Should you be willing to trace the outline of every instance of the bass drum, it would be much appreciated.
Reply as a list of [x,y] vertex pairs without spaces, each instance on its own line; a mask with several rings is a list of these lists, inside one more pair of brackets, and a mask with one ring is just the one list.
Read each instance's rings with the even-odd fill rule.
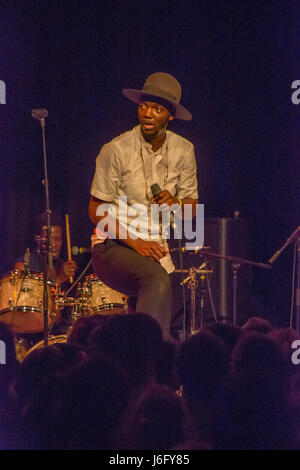
[[[44,340],[42,340],[34,345],[21,356],[20,354],[17,361],[21,362],[27,357],[34,351],[38,349],[40,349],[44,347]],[[67,335],[52,335],[48,337],[48,346],[55,345],[53,344],[60,343],[66,343],[67,341]]]
[[103,283],[96,274],[91,274],[85,278],[85,282],[83,284],[78,290],[77,294],[82,300],[83,310],[83,316],[89,316],[95,314],[107,315],[111,314],[128,313],[128,304],[127,306],[128,296],[112,289]]
[[[43,273],[29,272],[15,270],[11,272],[9,276],[2,278],[0,282],[0,321],[8,325],[16,333],[35,333],[43,331],[44,327],[43,304],[43,294],[44,290],[43,277]],[[47,286],[48,292],[48,323],[50,327],[54,322],[58,313],[55,302],[55,296],[57,296],[58,286],[48,280]]]

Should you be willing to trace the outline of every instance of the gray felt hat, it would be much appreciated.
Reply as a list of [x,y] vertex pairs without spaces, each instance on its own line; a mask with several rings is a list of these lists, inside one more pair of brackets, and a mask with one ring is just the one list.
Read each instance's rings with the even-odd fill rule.
[[162,72],[158,72],[148,76],[143,86],[142,90],[130,89],[123,89],[122,94],[130,100],[138,104],[145,99],[145,95],[154,98],[161,98],[172,106],[175,112],[174,117],[183,120],[192,120],[192,114],[180,104],[181,94],[181,85],[172,75]]

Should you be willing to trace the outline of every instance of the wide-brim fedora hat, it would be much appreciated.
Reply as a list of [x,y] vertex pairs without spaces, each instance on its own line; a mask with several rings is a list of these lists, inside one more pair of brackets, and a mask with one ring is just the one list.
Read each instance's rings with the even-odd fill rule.
[[154,101],[163,101],[170,104],[174,111],[174,117],[183,120],[192,120],[192,114],[180,104],[181,94],[182,93],[180,84],[172,75],[162,72],[158,72],[148,76],[141,90],[133,89],[123,89],[122,94],[127,98],[137,104],[140,104],[140,102],[148,100],[153,97]]

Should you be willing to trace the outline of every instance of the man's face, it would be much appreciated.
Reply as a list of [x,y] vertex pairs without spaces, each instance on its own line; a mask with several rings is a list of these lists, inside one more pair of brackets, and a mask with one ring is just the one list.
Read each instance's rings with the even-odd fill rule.
[[[51,238],[53,254],[53,258],[59,258],[62,247],[63,240],[63,236],[62,227],[58,226],[51,226]],[[45,236],[47,233],[47,226],[44,226],[43,229]]]
[[164,133],[167,127],[169,121],[175,119],[170,114],[166,107],[157,103],[145,101],[146,102],[141,102],[138,108],[138,115],[139,121],[141,125],[141,130],[143,135],[146,140],[151,140],[155,137],[160,135]]

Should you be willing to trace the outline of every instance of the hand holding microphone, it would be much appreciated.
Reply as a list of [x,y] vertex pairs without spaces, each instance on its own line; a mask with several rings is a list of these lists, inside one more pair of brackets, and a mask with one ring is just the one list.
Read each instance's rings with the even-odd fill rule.
[[168,210],[171,206],[176,205],[181,205],[180,200],[176,197],[171,195],[171,193],[167,190],[161,190],[161,189],[158,184],[154,183],[156,184],[151,185],[151,189],[153,196],[152,201],[150,202],[158,204],[161,206],[164,205],[166,206],[162,209],[164,210]]
[[[146,240],[139,238],[133,239],[127,244],[132,248],[138,253],[143,256],[148,257],[152,260],[157,262],[167,254],[169,250],[163,247],[156,241],[150,240]],[[159,197],[162,193],[162,192],[158,184],[154,184],[150,187],[152,192],[153,196],[152,202],[156,197]]]

